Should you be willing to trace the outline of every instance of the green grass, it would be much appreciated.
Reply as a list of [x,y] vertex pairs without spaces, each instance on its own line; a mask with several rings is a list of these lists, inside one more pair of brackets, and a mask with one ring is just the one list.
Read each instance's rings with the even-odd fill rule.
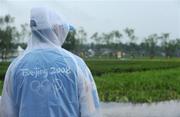
[[100,98],[103,101],[108,101],[127,102],[131,102],[135,103],[140,102],[140,103],[145,102],[153,102],[169,100],[173,100],[180,99],[180,68],[173,68],[175,69],[157,70],[145,71],[141,72],[123,73],[112,73],[104,75],[100,77],[95,77],[95,79],[97,86]]
[[[152,59],[154,60],[146,59],[126,60],[104,59],[105,60],[94,59],[86,60],[86,62],[91,70],[95,78],[95,80],[98,90],[101,101],[105,101],[107,102],[111,101],[122,102],[134,102],[132,103],[154,102],[172,100],[180,100],[180,59],[179,59],[173,58],[175,59]],[[4,77],[6,71],[9,64],[10,63],[0,63],[0,78]],[[0,91],[1,93],[3,83],[4,82],[0,81]]]
[[180,67],[180,60],[178,59],[162,60],[158,59],[152,60],[148,59],[144,60],[140,59],[142,60],[127,60],[123,61],[117,60],[86,60],[86,62],[91,70],[92,74],[95,76],[99,76],[103,74],[110,73],[118,73],[131,72],[142,71],[163,69],[175,68]]

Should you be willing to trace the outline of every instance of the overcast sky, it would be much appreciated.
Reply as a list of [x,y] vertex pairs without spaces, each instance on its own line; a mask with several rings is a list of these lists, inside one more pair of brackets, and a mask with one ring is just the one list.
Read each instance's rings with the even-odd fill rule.
[[65,16],[67,20],[77,28],[81,26],[87,31],[89,35],[95,32],[108,32],[112,30],[122,30],[127,27],[134,28],[138,37],[142,38],[150,34],[155,33],[161,34],[162,32],[166,32],[171,33],[171,37],[174,38],[180,37],[180,0],[0,0],[0,16],[6,14],[10,14],[16,18],[16,25],[18,26],[26,22],[28,23],[29,19],[30,9],[35,6],[48,6],[56,10]]

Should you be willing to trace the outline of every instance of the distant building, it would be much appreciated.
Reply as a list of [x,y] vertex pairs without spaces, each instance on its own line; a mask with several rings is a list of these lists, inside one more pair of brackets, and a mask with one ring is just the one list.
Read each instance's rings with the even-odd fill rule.
[[93,57],[95,55],[95,51],[91,49],[89,49],[88,52],[88,57]]
[[119,51],[116,52],[116,57],[119,59],[125,56],[125,52]]
[[100,50],[102,51],[101,52],[103,56],[111,56],[113,54],[113,50],[112,49],[104,48]]

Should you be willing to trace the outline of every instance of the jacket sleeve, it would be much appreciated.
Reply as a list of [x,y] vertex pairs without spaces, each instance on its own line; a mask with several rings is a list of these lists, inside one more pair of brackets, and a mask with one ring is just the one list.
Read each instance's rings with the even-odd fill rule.
[[78,80],[79,97],[80,109],[81,117],[101,117],[100,107],[99,100],[99,99],[96,86],[92,75],[89,69],[83,61],[83,66],[82,64],[80,68],[79,66],[78,74],[79,82]]
[[0,102],[0,117],[16,117],[15,112],[15,110],[12,97],[12,88],[13,90],[12,85],[12,81],[11,72],[12,74],[11,64],[7,71],[5,77],[5,79],[3,89],[2,96]]

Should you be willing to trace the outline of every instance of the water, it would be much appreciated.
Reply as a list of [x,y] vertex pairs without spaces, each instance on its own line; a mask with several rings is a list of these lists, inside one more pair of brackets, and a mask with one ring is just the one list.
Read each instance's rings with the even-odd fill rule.
[[170,101],[168,102],[164,102],[148,104],[140,104],[122,103],[101,103],[102,109],[103,117],[180,117],[180,102],[176,101]]
[[122,103],[101,103],[103,117],[180,117],[180,101],[167,101],[169,102],[164,102],[148,104],[140,104]]

